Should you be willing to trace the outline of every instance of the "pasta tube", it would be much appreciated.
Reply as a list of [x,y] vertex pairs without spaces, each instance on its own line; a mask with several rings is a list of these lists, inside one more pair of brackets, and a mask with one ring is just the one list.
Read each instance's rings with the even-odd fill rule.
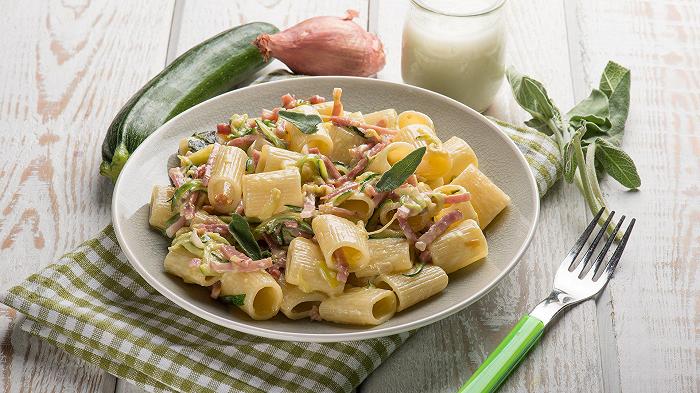
[[280,306],[280,311],[288,318],[294,320],[311,317],[313,307],[318,307],[322,301],[328,297],[325,294],[318,292],[307,293],[301,290],[297,287],[288,283],[281,285],[283,296],[282,302]]
[[396,294],[397,300],[397,313],[440,292],[446,288],[448,284],[448,277],[444,270],[437,266],[431,265],[425,265],[419,273],[413,276],[409,277],[402,274],[381,274],[375,282],[375,286],[379,288],[392,290]]
[[265,320],[274,317],[279,311],[283,296],[281,287],[270,274],[261,270],[250,272],[229,272],[222,275],[220,297],[229,296],[237,296],[244,295],[243,304],[238,307],[255,320]]
[[345,128],[336,126],[329,122],[318,125],[326,131],[333,141],[333,149],[329,156],[333,161],[340,161],[346,163],[350,163],[352,156],[350,150],[354,147],[363,143],[366,140],[358,134]]
[[395,109],[391,108],[389,109],[381,110],[364,115],[364,123],[374,125],[391,129],[398,129],[398,115]]
[[394,142],[405,142],[411,144],[414,149],[425,146],[427,149],[420,164],[416,170],[416,175],[427,180],[434,180],[442,177],[451,169],[452,163],[448,152],[443,148],[442,143],[428,126],[420,124],[412,124],[400,129],[393,139]]
[[373,157],[370,158],[370,163],[367,169],[369,171],[377,173],[383,173],[389,170],[394,164],[407,156],[414,148],[411,144],[404,142],[392,142]]
[[449,154],[452,160],[452,165],[451,170],[444,176],[444,180],[447,184],[455,177],[459,175],[466,167],[472,164],[478,168],[478,160],[473,150],[465,141],[458,137],[454,136],[443,143],[443,147]]
[[273,146],[267,145],[262,147],[261,154],[255,172],[259,173],[262,172],[268,172],[281,170],[296,167],[296,162],[304,156],[300,153],[275,147]]
[[366,223],[372,215],[374,211],[374,203],[371,198],[362,192],[355,192],[349,197],[337,206],[341,208],[347,209],[355,213],[357,218],[365,223]]
[[180,246],[170,249],[164,260],[164,267],[165,271],[181,278],[186,283],[191,283],[203,286],[210,286],[219,280],[220,275],[206,276],[202,273],[198,264],[191,263],[193,259],[198,257]]
[[[465,201],[452,204],[446,204],[444,208],[438,211],[438,213],[433,218],[435,222],[439,221],[443,216],[452,211],[457,210],[462,213],[462,219],[452,224],[449,228],[454,228],[461,222],[468,219],[472,219],[478,223],[478,215],[470,201]],[[453,195],[454,192],[465,193],[466,191],[465,187],[450,184],[443,186],[434,189],[434,192],[446,195]]]
[[303,198],[301,188],[301,178],[298,169],[287,169],[283,170],[245,175],[243,177],[243,190],[244,210],[246,217],[265,219],[280,211],[286,209],[285,205],[303,206]]
[[396,313],[396,297],[393,291],[377,288],[353,288],[348,290],[341,295],[336,297],[328,298],[321,302],[319,309],[320,316],[324,320],[338,323],[360,325],[378,325],[390,319]]
[[[285,122],[286,140],[291,151],[302,152],[304,145],[308,148],[318,148],[321,153],[325,155],[330,155],[333,150],[334,143],[327,130],[319,125],[316,132],[312,134],[303,134],[295,125],[290,122]],[[307,105],[303,105],[290,110],[307,114],[317,114],[317,111],[311,106]]]
[[315,217],[312,222],[312,227],[319,245],[321,251],[328,267],[332,268],[336,268],[337,264],[338,253],[341,254],[340,258],[347,262],[349,272],[354,272],[364,267],[369,261],[368,236],[365,228],[341,217],[326,214]]
[[171,198],[173,197],[174,187],[170,186],[163,186],[157,185],[153,187],[151,196],[150,207],[149,224],[153,227],[162,230],[166,230],[166,222],[172,217],[174,213],[171,209]]
[[474,220],[465,220],[456,227],[447,231],[440,236],[428,247],[431,255],[433,264],[441,268],[448,274],[453,272],[487,256],[488,252],[488,246],[485,237],[478,225]]
[[484,228],[504,209],[510,204],[510,197],[506,194],[475,166],[471,164],[464,171],[453,180],[450,184],[463,186],[471,195],[471,203],[479,219],[479,227]]
[[288,283],[295,285],[302,291],[306,293],[310,293],[316,291],[324,293],[330,296],[336,296],[343,292],[344,285],[335,278],[335,272],[331,272],[326,268],[324,257],[319,247],[311,240],[301,237],[297,237],[292,240],[287,251],[287,257],[285,273],[285,278]]
[[423,113],[410,110],[412,111],[405,111],[399,114],[397,119],[399,128],[402,128],[413,125],[423,125],[428,127],[431,131],[434,136],[435,134],[435,128],[433,122],[430,117]]
[[386,238],[382,239],[368,239],[370,257],[370,261],[367,266],[355,272],[355,276],[359,278],[379,275],[381,274],[405,271],[411,268],[412,264],[408,241],[403,238]]
[[224,213],[230,213],[235,210],[241,199],[241,178],[245,172],[245,167],[247,156],[245,152],[237,147],[220,145],[211,169],[211,177],[208,183],[208,195],[209,203],[217,212]]

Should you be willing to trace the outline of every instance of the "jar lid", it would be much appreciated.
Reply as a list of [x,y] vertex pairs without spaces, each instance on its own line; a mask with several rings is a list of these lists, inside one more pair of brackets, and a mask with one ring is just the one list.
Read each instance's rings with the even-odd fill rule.
[[462,17],[483,15],[499,9],[504,4],[506,0],[410,0],[417,6],[431,12],[448,16]]

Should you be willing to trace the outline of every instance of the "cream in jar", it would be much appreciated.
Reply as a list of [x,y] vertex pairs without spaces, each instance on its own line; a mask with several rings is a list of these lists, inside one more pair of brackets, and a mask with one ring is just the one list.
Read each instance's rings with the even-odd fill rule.
[[459,101],[480,112],[485,111],[491,104],[502,83],[504,74],[505,28],[503,18],[503,4],[506,0],[412,0],[412,5],[408,13],[404,26],[402,48],[402,77],[405,82],[443,94]]

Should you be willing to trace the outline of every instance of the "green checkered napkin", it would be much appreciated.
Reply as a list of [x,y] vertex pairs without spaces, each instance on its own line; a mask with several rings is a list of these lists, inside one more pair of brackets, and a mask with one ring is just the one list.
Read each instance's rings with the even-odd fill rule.
[[[409,337],[409,333],[362,341],[323,344],[274,341],[249,335],[224,328],[197,317],[180,308],[151,287],[133,270],[120,249],[111,224],[97,236],[0,296],[0,301],[27,316],[19,321],[19,328],[104,369],[120,378],[128,380],[149,391],[246,392],[351,392],[384,360]],[[542,196],[559,176],[558,151],[552,140],[534,130],[500,127],[515,141],[532,167]]]

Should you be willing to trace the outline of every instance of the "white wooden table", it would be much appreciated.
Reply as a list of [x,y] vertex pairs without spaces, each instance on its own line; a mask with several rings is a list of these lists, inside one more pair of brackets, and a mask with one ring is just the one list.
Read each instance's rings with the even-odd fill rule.
[[[562,109],[585,97],[609,58],[632,68],[632,103],[624,145],[636,161],[643,180],[640,192],[625,192],[611,181],[603,184],[609,203],[640,220],[618,274],[601,299],[578,306],[562,318],[503,387],[503,392],[691,392],[700,390],[700,2],[693,0],[566,0],[510,0],[506,11],[509,24],[508,62],[542,81]],[[314,15],[341,15],[348,7],[361,11],[360,24],[379,34],[385,45],[388,62],[378,78],[401,81],[399,67],[401,24],[408,0],[371,0],[315,1],[282,0],[197,2],[184,0],[130,1],[0,1],[0,122],[0,202],[0,290],[4,290],[102,229],[108,222],[112,185],[97,174],[102,137],[113,116],[129,96],[177,55],[198,42],[230,26],[257,20],[269,21],[282,28]],[[558,185],[543,201],[540,225],[531,246],[517,268],[487,296],[464,311],[420,331],[357,389],[361,392],[452,392],[464,381],[521,316],[546,294],[558,262],[589,217],[580,196],[570,186]],[[0,392],[135,392],[139,390],[14,328],[18,314],[0,305]],[[504,89],[490,113],[514,121],[526,118]]]

